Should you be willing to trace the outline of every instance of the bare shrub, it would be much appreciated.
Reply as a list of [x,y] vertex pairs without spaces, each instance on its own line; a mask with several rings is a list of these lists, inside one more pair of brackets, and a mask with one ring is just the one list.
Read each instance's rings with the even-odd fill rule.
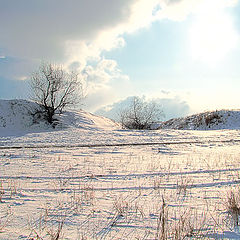
[[209,113],[205,115],[205,122],[207,126],[208,126],[215,123],[219,123],[221,122],[220,118],[221,120],[221,116],[217,111],[215,112]]
[[80,101],[83,96],[82,83],[79,79],[79,74],[73,71],[69,73],[64,70],[62,66],[57,65],[49,63],[45,63],[40,66],[39,70],[32,74],[31,81],[31,88],[33,92],[32,99],[42,107],[44,115],[47,121],[52,124],[54,120],[54,116],[56,113],[60,113],[69,106],[76,104]]
[[150,129],[152,124],[158,122],[163,116],[163,112],[160,106],[154,101],[147,101],[143,98],[138,97],[134,96],[128,107],[124,107],[126,108],[120,110],[120,121],[123,127],[130,129]]

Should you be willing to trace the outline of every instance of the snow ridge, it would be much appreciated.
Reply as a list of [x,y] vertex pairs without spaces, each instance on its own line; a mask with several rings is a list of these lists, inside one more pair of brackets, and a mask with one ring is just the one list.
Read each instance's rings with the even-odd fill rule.
[[33,102],[25,100],[0,100],[0,135],[16,134],[20,134],[26,132],[33,132],[50,131],[59,130],[65,128],[81,128],[91,130],[102,130],[100,129],[108,130],[119,129],[120,125],[113,121],[104,117],[96,116],[90,113],[88,113],[82,110],[76,111],[67,111],[60,115],[56,115],[56,120],[55,129],[45,120],[41,114],[35,114],[36,112],[41,110],[39,105]]
[[218,111],[210,111],[189,116],[180,118],[177,118],[171,119],[160,124],[158,129],[162,129],[193,130],[211,130],[232,129],[239,129],[240,127],[240,110],[220,110]]

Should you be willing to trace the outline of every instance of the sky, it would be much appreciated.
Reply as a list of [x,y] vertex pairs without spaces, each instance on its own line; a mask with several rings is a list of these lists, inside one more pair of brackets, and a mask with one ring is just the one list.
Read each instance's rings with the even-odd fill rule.
[[230,108],[239,108],[240,70],[239,66],[240,58],[240,0],[234,0],[77,0],[41,0],[37,1],[27,0],[0,0],[0,99],[24,98],[28,99],[30,95],[29,80],[33,71],[37,70],[40,64],[44,61],[63,65],[66,70],[74,70],[79,71],[81,79],[86,83],[86,90],[87,96],[81,107],[89,111],[111,117],[123,103],[129,101],[131,96],[138,96],[157,101],[163,108],[166,119],[203,111]]

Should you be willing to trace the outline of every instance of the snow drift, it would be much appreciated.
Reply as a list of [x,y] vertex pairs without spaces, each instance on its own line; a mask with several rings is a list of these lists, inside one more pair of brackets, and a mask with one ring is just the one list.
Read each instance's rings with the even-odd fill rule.
[[[0,100],[0,135],[5,135],[20,134],[30,132],[53,131],[53,127],[45,120],[41,114],[36,114],[37,111],[41,110],[38,104],[25,100]],[[171,119],[158,125],[158,129],[197,130],[209,130],[232,129],[240,129],[240,110],[223,110],[219,111],[206,112],[192,115],[187,117]],[[97,131],[98,130],[112,130],[121,129],[121,125],[105,117],[95,115],[82,110],[77,111],[75,110],[65,112],[61,115],[56,115],[55,130],[58,130],[66,128],[74,128]]]
[[[36,116],[34,113],[39,110],[40,110],[40,107],[36,103],[24,100],[0,100],[0,130],[21,130],[28,129],[34,126],[35,127],[41,123],[37,121]],[[42,127],[47,124],[43,122],[42,122]]]
[[174,118],[160,124],[158,128],[159,129],[174,129],[181,130],[179,129],[188,130],[211,130],[232,129],[239,129],[240,127],[240,110],[222,110],[218,111],[212,111],[196,114],[190,116],[179,118]]
[[[45,120],[41,114],[36,114],[37,111],[41,110],[38,104],[30,101],[24,100],[0,100],[0,133],[5,135],[9,132],[11,133],[15,132],[18,133],[23,131],[26,132],[36,132],[40,131],[53,130],[53,127]],[[104,117],[96,116],[90,113],[81,110],[79,111],[67,111],[60,115],[56,115],[56,125],[55,129],[59,129],[63,128],[72,127],[97,130],[100,129],[107,129],[109,130],[119,128],[119,125],[113,121]]]

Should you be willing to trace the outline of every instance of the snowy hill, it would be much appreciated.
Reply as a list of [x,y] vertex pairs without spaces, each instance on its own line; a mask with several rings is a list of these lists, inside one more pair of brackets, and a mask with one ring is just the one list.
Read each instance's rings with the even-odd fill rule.
[[219,111],[205,112],[181,118],[177,118],[171,119],[165,122],[161,123],[158,129],[176,129],[181,130],[179,129],[188,130],[210,130],[231,129],[239,129],[240,127],[240,110],[221,110]]
[[[33,114],[41,108],[35,103],[30,101],[24,100],[0,100],[0,135],[6,135],[10,133],[33,132],[54,130],[39,114]],[[72,127],[97,130],[100,129],[107,129],[107,130],[119,128],[119,125],[111,120],[104,117],[96,116],[90,113],[89,113],[82,110],[78,111],[68,111],[64,113],[60,116],[56,115],[58,122],[56,129],[59,129],[68,127]]]
[[70,111],[68,111],[64,112],[61,116],[58,116],[59,122],[60,122],[59,127],[71,127],[80,128],[88,130],[113,130],[121,128],[120,124],[117,123],[112,120],[102,116],[98,116],[83,110],[78,111],[74,110]]
[[[37,123],[33,114],[35,111],[39,110],[39,106],[35,103],[24,100],[0,100],[0,131],[7,130],[22,130],[32,128],[34,124],[35,126],[33,127],[37,127],[35,123]],[[45,125],[45,123],[42,124]]]

